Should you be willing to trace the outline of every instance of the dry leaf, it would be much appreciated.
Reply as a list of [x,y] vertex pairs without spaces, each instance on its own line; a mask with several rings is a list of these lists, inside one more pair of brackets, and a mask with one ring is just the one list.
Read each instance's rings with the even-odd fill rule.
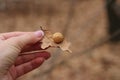
[[[55,43],[53,39],[53,33],[51,33],[50,31],[47,30],[45,30],[42,28],[43,31],[44,31],[45,35],[44,38],[43,37],[42,44],[41,44],[41,47],[42,49],[45,49],[49,47],[56,47],[56,48],[60,48],[62,51],[67,51],[67,52],[72,53],[72,51],[69,48],[71,43],[67,41],[65,39],[61,43]],[[63,37],[63,36],[62,36]],[[63,38],[62,39],[63,39]]]

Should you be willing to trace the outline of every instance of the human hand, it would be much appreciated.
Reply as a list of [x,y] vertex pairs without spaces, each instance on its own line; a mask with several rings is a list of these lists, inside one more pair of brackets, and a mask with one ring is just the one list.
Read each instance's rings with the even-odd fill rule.
[[40,66],[44,61],[50,57],[50,53],[43,51],[45,52],[34,52],[34,54],[24,55],[22,53],[31,51],[40,50],[41,48],[40,49],[40,44],[38,43],[42,38],[44,35],[45,34],[41,31],[36,31],[38,32],[16,32],[4,33],[0,34],[0,80],[15,80],[19,77],[25,74],[26,73],[27,73]]

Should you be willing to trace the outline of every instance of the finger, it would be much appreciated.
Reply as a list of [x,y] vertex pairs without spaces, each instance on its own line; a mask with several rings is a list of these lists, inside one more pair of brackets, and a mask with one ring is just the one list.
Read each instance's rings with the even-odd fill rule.
[[33,51],[39,50],[43,50],[41,47],[41,42],[39,42],[35,43],[36,44],[26,46],[21,52],[21,53]]
[[29,62],[16,67],[17,77],[19,77],[31,71],[36,68],[37,68],[44,62],[44,58],[38,58],[36,59],[35,59]]
[[[42,39],[43,36],[44,34],[43,31],[40,30],[40,31],[38,31],[34,33],[34,32],[31,32],[31,33],[26,33],[26,34],[17,37],[9,38],[9,39],[5,40],[3,44],[5,48],[6,47],[6,49],[7,49],[13,53],[15,52],[16,53],[20,52],[24,48],[24,46],[28,45],[28,44],[35,44],[37,42]],[[9,49],[10,49],[10,50]],[[13,51],[13,52],[12,51]]]
[[41,57],[45,59],[47,59],[51,56],[49,52],[42,51],[44,52],[39,52],[32,54],[26,55],[22,55],[19,57],[17,59],[15,63],[15,66],[17,66],[30,61],[37,58],[41,58]]
[[44,49],[41,48],[41,46],[42,42],[38,42],[32,45],[29,45],[25,47],[24,48],[21,52],[22,53],[30,52],[33,51],[44,50],[48,49],[50,46]]
[[30,32],[10,32],[8,33],[1,33],[0,35],[0,39],[5,40],[9,38],[19,36]]

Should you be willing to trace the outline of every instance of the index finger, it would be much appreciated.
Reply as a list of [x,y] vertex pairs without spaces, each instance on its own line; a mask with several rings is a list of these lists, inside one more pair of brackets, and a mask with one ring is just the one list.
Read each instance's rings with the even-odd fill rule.
[[31,33],[29,32],[22,32],[16,31],[18,32],[14,32],[2,33],[0,35],[0,39],[4,40],[8,39],[12,37],[16,37],[27,33]]

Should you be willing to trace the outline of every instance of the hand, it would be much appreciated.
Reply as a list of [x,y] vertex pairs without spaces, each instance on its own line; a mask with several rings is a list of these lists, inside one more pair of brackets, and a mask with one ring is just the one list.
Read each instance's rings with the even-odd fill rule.
[[36,31],[38,32],[16,32],[4,33],[0,34],[0,80],[15,80],[19,77],[25,74],[26,73],[27,73],[40,66],[44,61],[50,57],[50,53],[43,51],[45,52],[34,52],[34,54],[24,55],[23,53],[31,51],[39,50],[41,49],[40,46],[39,42],[42,38],[44,35],[45,34],[41,31]]

